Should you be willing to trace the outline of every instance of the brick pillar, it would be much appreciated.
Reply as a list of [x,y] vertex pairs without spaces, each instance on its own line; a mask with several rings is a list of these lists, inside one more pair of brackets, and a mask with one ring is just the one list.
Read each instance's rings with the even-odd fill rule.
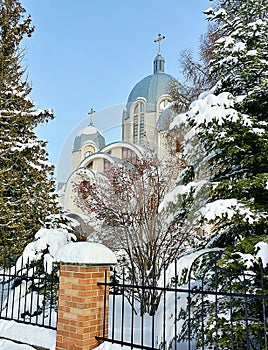
[[99,345],[94,336],[103,336],[103,331],[104,313],[105,311],[105,328],[106,332],[105,336],[108,336],[108,304],[109,292],[107,287],[106,292],[106,309],[104,312],[104,302],[105,286],[97,286],[97,282],[104,282],[105,278],[105,271],[107,274],[107,281],[109,277],[110,266],[82,264],[61,263],[60,268],[59,293],[57,330],[56,345],[56,350],[90,350]]

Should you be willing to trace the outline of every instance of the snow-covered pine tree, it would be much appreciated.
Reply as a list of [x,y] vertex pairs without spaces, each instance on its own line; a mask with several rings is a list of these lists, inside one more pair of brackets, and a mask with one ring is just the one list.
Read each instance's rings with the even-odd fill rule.
[[31,24],[31,16],[25,16],[25,10],[18,0],[0,0],[0,143],[0,161],[1,165],[0,176],[0,246],[4,246],[7,254],[13,253],[21,254],[25,245],[31,241],[47,215],[58,212],[54,189],[54,181],[52,177],[53,168],[48,162],[48,155],[45,149],[46,142],[38,140],[34,130],[36,126],[53,118],[53,112],[49,110],[35,110],[34,105],[29,96],[31,88],[25,76],[25,70],[21,65],[24,55],[24,51],[21,45],[23,38],[32,34],[35,28]]
[[267,18],[267,2],[263,0],[234,1],[222,0],[220,10],[215,11],[211,8],[206,11],[210,20],[218,21],[217,30],[220,37],[216,42],[211,65],[211,74],[218,77],[218,83],[213,89],[200,95],[199,99],[193,102],[188,112],[180,115],[172,123],[171,128],[183,125],[187,132],[184,141],[184,149],[185,161],[188,166],[180,176],[177,187],[172,193],[179,193],[179,203],[186,203],[185,207],[177,206],[175,215],[186,218],[190,216],[194,218],[191,222],[192,226],[197,226],[203,220],[212,224],[212,233],[221,233],[218,244],[228,245],[250,236],[267,234],[268,196],[268,142],[267,89],[268,85],[267,68],[268,63],[267,58],[268,51],[267,36],[268,29]]
[[221,35],[215,46],[214,58],[211,62],[211,74],[217,76],[220,80],[215,92],[218,97],[220,93],[229,93],[228,99],[231,103],[234,110],[221,124],[217,116],[206,125],[202,124],[201,138],[207,153],[214,151],[214,155],[209,162],[213,168],[211,179],[216,185],[211,195],[211,200],[224,199],[235,199],[237,215],[221,227],[233,241],[239,240],[243,237],[267,234],[268,212],[268,119],[267,111],[268,103],[268,45],[267,41],[268,27],[268,9],[266,0],[244,0],[238,1],[222,0],[219,11],[207,10],[208,18],[218,22],[218,30]]
[[[200,95],[198,99],[191,104],[189,111],[176,117],[170,128],[186,128],[184,140],[184,155],[187,166],[180,176],[176,187],[166,198],[161,206],[171,208],[175,220],[179,221],[195,233],[196,240],[200,244],[207,243],[209,247],[222,247],[231,258],[223,263],[230,275],[237,272],[237,281],[240,277],[241,271],[235,271],[231,259],[236,259],[250,271],[252,277],[250,285],[255,294],[261,294],[255,281],[261,277],[258,259],[261,258],[267,275],[267,260],[259,251],[260,247],[267,246],[268,208],[268,124],[267,106],[268,102],[268,86],[267,65],[268,50],[267,35],[268,31],[267,0],[221,0],[217,10],[210,8],[205,12],[210,20],[218,22],[216,28],[219,38],[214,45],[213,58],[210,62],[210,74],[219,81],[214,88]],[[263,312],[261,302],[248,304],[248,315],[252,316],[249,332],[250,336],[246,341],[243,327],[245,320],[240,312],[244,307],[241,301],[232,312],[229,305],[221,305],[217,312],[223,315],[218,331],[222,335],[220,348],[225,349],[230,339],[230,311],[234,324],[233,333],[241,343],[236,348],[245,348],[247,340],[254,341],[259,338],[257,345],[262,347],[263,340],[258,332],[258,328],[263,328]],[[198,304],[194,304],[192,309],[193,317],[198,322],[191,324],[197,331],[200,325],[196,316],[198,312]],[[213,337],[210,337],[212,329],[208,323],[205,332],[209,344],[213,345]],[[232,292],[241,292],[241,285],[232,285]],[[209,310],[204,317],[210,315]]]

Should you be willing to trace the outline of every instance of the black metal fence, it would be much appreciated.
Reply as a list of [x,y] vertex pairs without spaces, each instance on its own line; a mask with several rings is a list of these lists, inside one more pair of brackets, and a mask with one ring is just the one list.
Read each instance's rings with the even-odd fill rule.
[[57,275],[57,271],[53,268],[47,273],[49,266],[44,263],[43,259],[36,261],[25,260],[21,256],[17,261],[11,262],[10,258],[5,258],[1,253],[0,270],[0,319],[13,320],[20,322],[49,328],[56,329],[57,315],[57,302],[58,286],[59,280]]
[[[245,256],[229,256],[218,251],[208,252],[201,251],[194,256],[185,257],[175,262],[164,271],[160,279],[156,280],[153,276],[150,285],[138,284],[133,283],[134,279],[125,272],[120,276],[114,272],[110,282],[98,283],[106,288],[110,288],[109,315],[109,336],[105,338],[105,329],[103,329],[103,336],[97,339],[141,349],[162,349],[191,350],[198,349],[267,350],[267,312],[268,300],[267,269],[264,269],[261,261],[248,261]],[[145,279],[142,275],[141,281]]]

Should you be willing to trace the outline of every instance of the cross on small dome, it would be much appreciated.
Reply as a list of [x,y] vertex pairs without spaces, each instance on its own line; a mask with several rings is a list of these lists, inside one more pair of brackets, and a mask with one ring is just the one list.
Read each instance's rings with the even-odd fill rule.
[[90,118],[90,124],[88,125],[93,125],[93,115],[95,112],[95,111],[92,107],[89,113],[88,111],[88,114]]
[[160,54],[160,44],[163,39],[165,39],[165,36],[163,36],[160,34],[159,33],[157,39],[154,40],[155,43],[158,43],[158,54]]

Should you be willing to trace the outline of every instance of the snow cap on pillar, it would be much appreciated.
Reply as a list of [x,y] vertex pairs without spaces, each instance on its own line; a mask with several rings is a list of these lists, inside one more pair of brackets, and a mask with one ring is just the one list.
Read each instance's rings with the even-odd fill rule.
[[106,264],[112,265],[118,263],[115,255],[110,249],[103,245],[98,243],[82,242],[76,242],[74,243],[70,243],[65,245],[59,249],[55,257],[55,262],[74,263],[86,264],[97,265],[108,265]]

